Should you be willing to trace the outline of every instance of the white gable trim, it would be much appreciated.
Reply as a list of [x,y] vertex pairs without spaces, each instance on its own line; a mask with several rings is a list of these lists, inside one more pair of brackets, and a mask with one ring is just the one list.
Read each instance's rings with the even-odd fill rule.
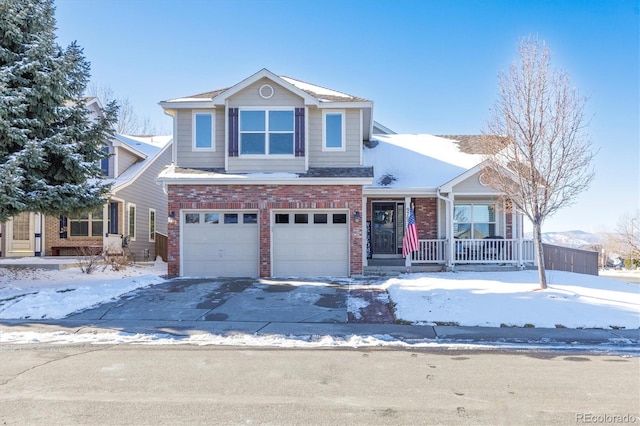
[[439,191],[445,193],[449,193],[453,191],[453,187],[479,172],[485,167],[484,162],[483,162],[469,169],[448,182],[442,185],[438,189]]
[[136,179],[142,175],[166,150],[172,148],[173,144],[173,140],[168,143],[155,155],[151,158],[144,161],[147,161],[135,175],[130,178],[126,181],[119,184],[114,185],[111,191],[113,195],[114,194],[122,190],[130,185],[136,181]]
[[247,87],[263,78],[266,78],[294,93],[304,99],[305,105],[319,105],[319,100],[305,92],[268,70],[263,68],[263,69],[233,86],[212,99],[211,101],[215,104],[225,104],[227,99],[243,90]]

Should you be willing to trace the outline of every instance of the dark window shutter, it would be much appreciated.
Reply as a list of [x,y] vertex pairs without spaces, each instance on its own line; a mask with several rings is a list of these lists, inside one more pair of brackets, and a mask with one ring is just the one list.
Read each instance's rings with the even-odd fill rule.
[[65,216],[60,215],[60,226],[59,237],[62,238],[67,238],[68,232],[67,228],[68,222],[68,218]]
[[305,108],[295,108],[295,157],[305,157]]
[[239,137],[238,114],[238,108],[229,108],[228,119],[228,133],[229,137],[228,146],[228,153],[229,157],[238,157],[239,149]]

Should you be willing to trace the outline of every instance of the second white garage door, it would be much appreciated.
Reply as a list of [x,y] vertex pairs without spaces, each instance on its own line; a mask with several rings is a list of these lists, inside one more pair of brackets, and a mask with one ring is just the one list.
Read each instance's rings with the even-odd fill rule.
[[192,211],[184,213],[182,221],[183,246],[182,261],[182,276],[195,277],[258,277],[259,232],[257,217],[257,213],[251,212],[216,211]]
[[278,277],[349,276],[349,238],[348,213],[332,211],[312,211],[292,211],[274,212],[272,219],[272,239],[273,254],[272,275]]

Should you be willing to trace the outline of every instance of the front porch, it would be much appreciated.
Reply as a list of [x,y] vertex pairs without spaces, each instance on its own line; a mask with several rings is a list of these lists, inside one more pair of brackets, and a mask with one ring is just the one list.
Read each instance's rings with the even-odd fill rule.
[[369,258],[364,268],[364,273],[378,274],[416,272],[436,272],[448,270],[488,271],[498,271],[520,269],[535,265],[535,252],[533,240],[515,239],[486,238],[484,239],[455,239],[452,245],[447,239],[438,239],[434,240],[420,239],[418,251],[414,252],[406,259],[401,257]]

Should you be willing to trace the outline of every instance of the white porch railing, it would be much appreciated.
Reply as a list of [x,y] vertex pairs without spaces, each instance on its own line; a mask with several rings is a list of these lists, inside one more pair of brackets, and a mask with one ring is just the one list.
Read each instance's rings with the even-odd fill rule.
[[412,253],[412,264],[431,263],[446,263],[446,254],[447,240],[441,239],[437,240],[418,240],[418,251]]
[[[454,241],[453,258],[449,264],[503,264],[507,263],[516,264],[531,263],[535,261],[535,253],[533,240],[499,239],[458,239]],[[419,240],[419,248],[417,252],[413,252],[411,262],[413,264],[446,264],[449,257],[449,242],[443,238],[438,240]]]

